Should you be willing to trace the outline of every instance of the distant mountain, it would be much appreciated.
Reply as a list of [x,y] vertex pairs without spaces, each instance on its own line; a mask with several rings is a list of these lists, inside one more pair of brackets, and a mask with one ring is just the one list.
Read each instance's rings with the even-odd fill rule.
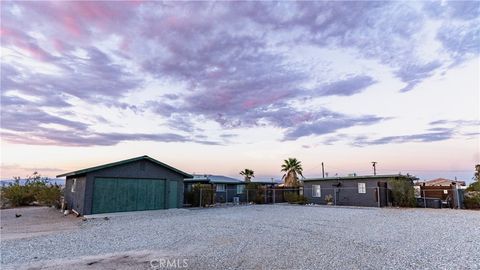
[[[59,178],[56,178],[52,179],[48,179],[47,182],[51,184],[64,185],[65,183],[65,179]],[[12,179],[7,179],[5,180],[0,180],[0,186],[2,187],[7,186],[16,182]],[[20,179],[19,181],[20,185],[24,185],[26,181],[26,179]]]

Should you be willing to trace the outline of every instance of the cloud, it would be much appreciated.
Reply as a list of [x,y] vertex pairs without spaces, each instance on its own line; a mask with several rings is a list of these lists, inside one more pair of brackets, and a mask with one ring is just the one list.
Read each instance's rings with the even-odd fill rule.
[[238,136],[237,134],[231,134],[227,133],[225,134],[221,134],[220,137],[228,139],[229,138],[239,137]]
[[452,126],[459,127],[466,127],[464,126],[471,127],[479,127],[480,125],[480,120],[472,120],[462,119],[452,120],[442,119],[440,120],[436,120],[429,123],[429,125],[436,126],[440,125],[444,125],[452,127]]
[[388,136],[376,139],[370,140],[363,137],[359,137],[353,144],[359,146],[389,144],[395,143],[396,144],[400,143],[423,142],[433,142],[446,140],[451,139],[454,135],[453,131],[450,130],[446,131],[442,131],[425,133],[408,135],[394,136]]
[[[72,146],[96,146],[94,145],[106,146],[115,145],[124,141],[144,141],[167,142],[192,142],[211,145],[221,144],[218,142],[202,139],[201,140],[174,133],[156,133],[152,134],[144,133],[123,133],[117,132],[103,133],[92,130],[91,124],[68,119],[68,117],[62,117],[54,115],[45,111],[35,103],[18,97],[4,96],[1,101],[2,102],[1,119],[1,136],[3,140],[14,143],[33,145],[49,145]],[[192,131],[186,126],[179,126],[179,130]]]
[[375,116],[368,116],[354,117],[343,115],[339,115],[334,118],[330,117],[322,119],[322,118],[308,122],[305,122],[297,126],[288,129],[285,135],[284,140],[295,140],[301,137],[313,135],[323,135],[333,133],[338,130],[355,126],[370,125],[380,122],[383,118]]
[[[119,65],[114,63],[108,55],[95,47],[84,48],[86,54],[85,58],[71,54],[63,58],[58,58],[51,63],[60,69],[62,75],[41,73],[8,63],[2,63],[2,91],[15,90],[28,95],[32,95],[49,102],[56,98],[58,100],[64,100],[66,94],[74,96],[87,101],[97,103],[103,101],[115,104],[117,99],[136,88],[142,83],[132,74]],[[58,106],[64,106],[67,104],[63,103]]]
[[317,93],[323,96],[335,95],[340,96],[349,96],[360,93],[368,87],[375,83],[375,80],[369,76],[360,75],[348,78],[338,81],[332,82],[321,87],[317,91]]
[[[186,142],[191,141],[189,138],[178,134],[168,133],[147,134],[141,133],[137,134],[123,133],[113,133],[79,132],[72,130],[65,131],[43,128],[42,128],[20,134],[9,132],[2,132],[1,134],[3,139],[8,142],[32,145],[47,145],[70,146],[82,147],[91,146],[109,146],[117,144],[124,141],[144,141],[167,142]],[[195,141],[195,142],[207,144],[211,144],[211,142]]]
[[395,73],[403,81],[408,85],[401,89],[400,92],[407,92],[413,89],[413,87],[423,81],[423,79],[430,77],[436,69],[437,69],[441,66],[440,62],[436,61],[431,62],[426,64],[421,65],[417,64],[409,65],[403,67]]
[[3,106],[2,103],[1,120],[1,125],[2,129],[18,132],[28,132],[37,130],[41,124],[54,124],[70,128],[79,132],[86,131],[88,126],[87,124],[77,121],[71,120],[48,113],[40,109],[30,106]]
[[[346,97],[362,93],[379,78],[367,71],[352,73],[336,69],[330,64],[321,64],[321,74],[317,74],[296,59],[304,52],[298,50],[300,44],[320,49],[350,50],[361,59],[372,60],[395,72],[395,76],[405,84],[402,92],[413,90],[416,85],[450,65],[461,63],[479,54],[479,4],[475,2],[277,2],[165,2],[125,2],[70,2],[59,5],[53,2],[2,2],[2,48],[6,48],[13,54],[2,60],[1,70],[2,100],[2,128],[7,135],[26,131],[41,124],[54,124],[67,127],[74,131],[71,140],[61,132],[44,128],[19,140],[75,145],[109,145],[128,140],[192,141],[209,144],[218,143],[208,138],[194,138],[203,130],[201,121],[215,121],[224,129],[270,126],[282,129],[285,140],[293,140],[304,136],[332,134],[343,128],[375,124],[383,119],[379,116],[361,115],[347,115],[322,108],[297,108],[303,99],[319,99],[332,95]],[[56,108],[63,113],[75,106],[72,97],[97,106],[110,106],[140,114],[147,112],[156,114],[166,125],[158,137],[148,134],[103,134],[94,130],[91,124],[78,121],[76,115],[64,115],[47,109]],[[128,103],[121,99],[146,88],[152,81],[181,86],[174,90],[158,88],[142,102]],[[439,42],[439,50],[433,54],[425,54],[423,45],[429,42]],[[43,70],[31,63],[48,65],[53,70]],[[440,24],[439,29],[430,29],[431,21]],[[433,41],[424,34],[435,30]],[[23,99],[22,95],[32,96],[34,100]],[[175,134],[191,133],[193,137]],[[6,95],[16,91],[19,95]],[[21,113],[15,110],[20,105]]]

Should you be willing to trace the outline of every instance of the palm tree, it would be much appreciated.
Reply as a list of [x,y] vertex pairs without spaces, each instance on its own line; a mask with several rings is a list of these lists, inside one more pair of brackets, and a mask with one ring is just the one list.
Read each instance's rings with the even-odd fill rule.
[[298,180],[298,176],[297,175],[303,176],[302,171],[303,173],[303,169],[300,161],[299,161],[295,158],[289,158],[286,160],[284,160],[284,164],[280,167],[282,167],[281,171],[285,173],[282,178],[285,182],[285,186],[288,187],[298,187],[300,184]]
[[251,180],[251,178],[255,177],[254,175],[254,171],[250,169],[245,169],[239,173],[241,174],[239,175],[243,175],[246,183],[250,182]]

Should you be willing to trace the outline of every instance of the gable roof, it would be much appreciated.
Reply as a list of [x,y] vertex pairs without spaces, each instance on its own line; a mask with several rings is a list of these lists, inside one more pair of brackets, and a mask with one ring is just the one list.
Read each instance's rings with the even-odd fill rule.
[[443,178],[436,178],[438,179],[434,179],[422,182],[419,182],[419,184],[423,184],[426,186],[448,186],[452,184],[455,185],[460,185],[465,186],[465,181],[456,180],[452,180]]
[[302,179],[300,180],[306,182],[311,181],[318,181],[339,180],[356,180],[375,179],[396,178],[400,178],[404,179],[417,180],[418,178],[412,175],[393,174],[391,175],[375,175],[355,176],[333,177],[329,177],[321,178],[323,177],[317,178],[310,178]]
[[88,173],[99,170],[116,166],[125,164],[142,160],[147,160],[171,170],[182,175],[187,178],[189,178],[193,177],[193,176],[189,174],[168,165],[150,157],[146,155],[138,157],[137,157],[120,161],[106,164],[88,168],[79,170],[58,175],[55,177],[61,177],[70,176]]
[[219,175],[208,175],[194,174],[193,177],[194,178],[184,179],[184,182],[202,182],[214,184],[242,184],[245,182],[244,181],[237,179],[225,176]]

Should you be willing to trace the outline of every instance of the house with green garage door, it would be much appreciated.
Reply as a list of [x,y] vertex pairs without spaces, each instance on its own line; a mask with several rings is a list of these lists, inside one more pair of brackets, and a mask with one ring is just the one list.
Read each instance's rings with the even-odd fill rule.
[[147,155],[134,158],[79,170],[59,175],[56,177],[66,177],[64,194],[67,208],[81,215],[118,212],[151,210],[177,208],[182,206],[183,198],[183,179],[192,177],[191,175],[152,158]]

